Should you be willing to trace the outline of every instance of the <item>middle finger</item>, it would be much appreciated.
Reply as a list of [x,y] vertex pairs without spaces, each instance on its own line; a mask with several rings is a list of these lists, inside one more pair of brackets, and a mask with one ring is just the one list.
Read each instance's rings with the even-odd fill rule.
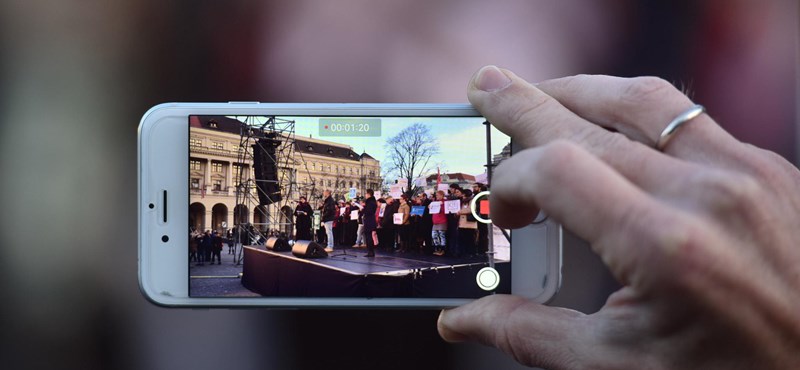
[[657,193],[663,190],[669,179],[679,178],[696,170],[697,165],[679,160],[660,153],[640,143],[631,140],[621,134],[608,131],[589,122],[575,114],[548,95],[509,71],[492,66],[488,66],[481,69],[471,81],[468,92],[469,101],[496,127],[513,138],[516,149],[540,146],[556,140],[563,139],[576,143],[602,160],[645,191]]

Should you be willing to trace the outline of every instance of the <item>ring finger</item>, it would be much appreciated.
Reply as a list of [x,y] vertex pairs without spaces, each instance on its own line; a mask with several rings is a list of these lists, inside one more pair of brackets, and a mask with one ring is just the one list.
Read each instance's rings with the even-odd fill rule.
[[[599,75],[581,75],[545,81],[536,86],[558,101],[568,109],[586,120],[619,132],[631,139],[651,147],[655,146],[662,132],[669,122],[694,104],[687,96],[665,80],[654,77],[623,78]],[[694,162],[709,165],[723,165],[736,168],[741,164],[741,154],[748,152],[741,143],[724,130],[706,114],[701,114],[680,127],[668,144],[663,148],[663,152],[672,156]]]

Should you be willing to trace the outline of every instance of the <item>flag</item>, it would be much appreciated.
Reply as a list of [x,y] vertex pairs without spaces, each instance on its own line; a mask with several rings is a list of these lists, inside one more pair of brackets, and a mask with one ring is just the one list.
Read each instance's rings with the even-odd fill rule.
[[441,179],[440,170],[438,166],[437,167],[437,178],[436,182],[437,188],[437,190],[440,183],[441,183]]

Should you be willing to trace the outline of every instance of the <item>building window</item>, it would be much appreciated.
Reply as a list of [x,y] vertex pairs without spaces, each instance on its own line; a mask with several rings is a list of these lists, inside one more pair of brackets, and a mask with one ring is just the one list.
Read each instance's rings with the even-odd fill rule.
[[222,180],[213,180],[212,189],[212,190],[217,191],[221,191],[222,189]]
[[349,183],[349,187],[352,188],[353,187],[353,183],[351,180]]
[[330,180],[327,181],[327,186],[330,187],[332,186],[332,181]]
[[212,144],[212,148],[215,149],[223,150],[224,148],[224,144],[223,142],[213,141]]
[[190,146],[195,147],[201,147],[202,145],[202,139],[193,137],[191,138],[190,139]]
[[212,162],[212,172],[219,173],[221,173],[223,170],[223,164],[220,162]]
[[191,182],[190,183],[191,189],[199,190],[200,188],[200,179],[198,178],[191,178]]
[[196,160],[190,160],[190,170],[195,171],[200,171],[201,169],[201,162]]

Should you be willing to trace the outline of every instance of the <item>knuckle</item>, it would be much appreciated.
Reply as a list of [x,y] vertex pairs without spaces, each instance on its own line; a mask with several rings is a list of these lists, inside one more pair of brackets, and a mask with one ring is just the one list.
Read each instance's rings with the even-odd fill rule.
[[639,77],[630,79],[629,83],[622,93],[620,97],[623,103],[636,105],[645,104],[649,104],[662,101],[668,95],[678,91],[672,84],[662,78],[649,76]]
[[695,179],[695,186],[699,188],[701,196],[708,200],[705,205],[710,207],[713,212],[733,213],[743,215],[753,210],[753,208],[762,196],[762,189],[760,183],[754,178],[748,175],[738,173],[719,171],[709,171]]
[[536,161],[533,164],[534,170],[538,175],[547,176],[558,176],[563,173],[565,168],[569,168],[573,166],[578,159],[579,161],[580,150],[578,145],[570,141],[563,139],[557,139],[539,148],[539,154]]
[[[542,131],[539,125],[535,125],[538,116],[545,110],[551,109],[555,101],[551,98],[543,94],[534,94],[530,96],[526,100],[512,104],[505,110],[505,120],[519,129],[519,132],[526,131],[525,138],[538,138]],[[539,142],[547,139],[542,137],[543,140],[535,140],[535,142],[524,142],[523,145],[532,146]]]

